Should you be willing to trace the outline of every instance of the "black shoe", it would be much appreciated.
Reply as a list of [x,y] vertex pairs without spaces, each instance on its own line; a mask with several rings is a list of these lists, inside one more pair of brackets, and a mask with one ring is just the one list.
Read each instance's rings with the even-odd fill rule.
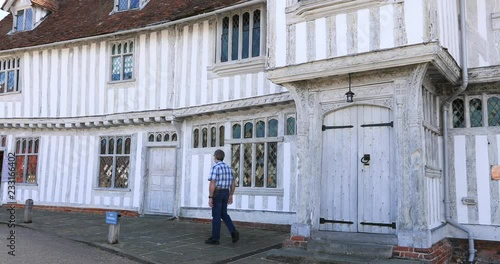
[[236,243],[239,239],[239,232],[236,230],[231,234],[232,238],[232,243]]
[[219,241],[213,240],[212,241],[212,237],[208,238],[210,239],[205,240],[206,245],[207,244],[214,245],[219,245]]

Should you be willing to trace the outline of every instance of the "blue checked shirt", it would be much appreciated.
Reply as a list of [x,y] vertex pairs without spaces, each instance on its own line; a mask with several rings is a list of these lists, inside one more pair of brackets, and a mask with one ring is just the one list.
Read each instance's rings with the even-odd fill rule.
[[216,181],[216,188],[229,189],[230,189],[231,186],[234,179],[231,167],[229,166],[225,163],[221,161],[218,161],[212,168],[210,172],[209,181],[214,180]]

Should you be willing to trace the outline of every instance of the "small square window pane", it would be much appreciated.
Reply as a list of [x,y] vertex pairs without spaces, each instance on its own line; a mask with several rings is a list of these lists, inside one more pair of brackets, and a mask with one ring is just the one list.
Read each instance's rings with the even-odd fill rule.
[[481,127],[483,118],[482,117],[482,103],[480,99],[472,99],[474,100],[470,100],[469,105],[470,113],[470,117],[471,127]]
[[496,97],[493,97],[488,99],[487,103],[488,123],[489,126],[500,126],[500,98]]
[[124,57],[124,80],[132,79],[133,75],[133,56],[131,55],[127,55],[125,56]]
[[32,18],[33,18],[32,14],[32,10],[31,8],[26,10],[25,19],[25,30],[31,30],[32,28],[32,21],[33,23]]
[[24,28],[24,10],[20,10],[19,12],[18,10],[17,17],[16,30],[18,31],[22,31]]
[[10,71],[6,74],[8,74],[7,79],[7,92],[13,92],[15,88],[15,71]]
[[26,182],[29,183],[36,183],[37,165],[37,155],[31,155],[29,156],[28,157],[28,166],[26,176]]
[[15,178],[16,183],[23,183],[24,181],[24,175],[25,165],[24,167],[25,161],[24,163],[26,155],[18,155],[20,156],[16,156],[15,176]]
[[130,9],[134,9],[139,7],[139,0],[131,0],[130,7]]
[[126,156],[128,157],[117,157],[116,160],[116,168],[115,179],[115,183],[114,187],[117,188],[128,188],[128,181],[130,162],[130,157]]
[[5,89],[6,84],[5,82],[6,76],[5,72],[0,72],[0,93],[4,93],[6,92]]
[[130,0],[119,0],[118,9],[120,11],[127,10],[128,8],[128,1]]
[[120,57],[113,57],[112,60],[112,81],[116,81],[120,80],[121,64],[121,62]]
[[232,159],[231,162],[231,166],[233,170],[233,175],[235,179],[235,183],[239,188],[240,172],[240,144],[234,144],[232,145],[231,146],[231,155]]
[[113,157],[100,157],[99,179],[99,187],[111,187],[112,176],[113,164]]
[[255,187],[264,187],[264,168],[265,170],[264,163],[264,158],[265,144],[263,143],[258,143],[260,144],[256,144],[256,158],[255,163],[256,161],[255,168]]
[[246,187],[250,187],[252,184],[252,144],[243,144],[244,151],[243,170],[243,186]]

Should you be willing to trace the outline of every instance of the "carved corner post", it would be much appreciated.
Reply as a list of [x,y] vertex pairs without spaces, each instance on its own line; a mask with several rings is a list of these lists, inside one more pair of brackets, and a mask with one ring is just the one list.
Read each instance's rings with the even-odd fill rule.
[[296,166],[297,176],[297,185],[291,188],[296,188],[296,196],[294,200],[294,206],[297,212],[297,223],[292,224],[291,235],[309,238],[311,234],[311,229],[318,228],[319,222],[319,206],[320,195],[317,191],[320,187],[320,169],[321,155],[320,151],[321,147],[321,138],[317,131],[321,131],[320,116],[320,112],[318,100],[318,94],[310,92],[304,83],[298,82],[293,84],[289,83],[283,84],[290,92],[294,99],[297,110],[297,162]]
[[428,68],[428,64],[421,64],[410,68],[406,77],[395,81],[396,125],[397,156],[401,159],[397,161],[398,167],[397,171],[400,176],[397,182],[398,195],[399,199],[398,204],[399,226],[398,234],[399,246],[407,246],[421,248],[427,248],[431,246],[428,232],[426,204],[428,203],[428,197],[426,195],[424,173],[425,160],[423,143],[424,137],[423,131],[422,100],[422,87],[425,74]]

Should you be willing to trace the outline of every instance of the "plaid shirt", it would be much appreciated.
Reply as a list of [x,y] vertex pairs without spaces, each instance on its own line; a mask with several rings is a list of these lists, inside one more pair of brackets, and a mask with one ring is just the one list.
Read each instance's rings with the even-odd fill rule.
[[221,161],[218,161],[212,168],[210,172],[210,175],[208,179],[209,181],[214,180],[216,181],[216,187],[219,188],[226,189],[230,189],[231,186],[234,179],[231,167],[229,166],[225,163]]

